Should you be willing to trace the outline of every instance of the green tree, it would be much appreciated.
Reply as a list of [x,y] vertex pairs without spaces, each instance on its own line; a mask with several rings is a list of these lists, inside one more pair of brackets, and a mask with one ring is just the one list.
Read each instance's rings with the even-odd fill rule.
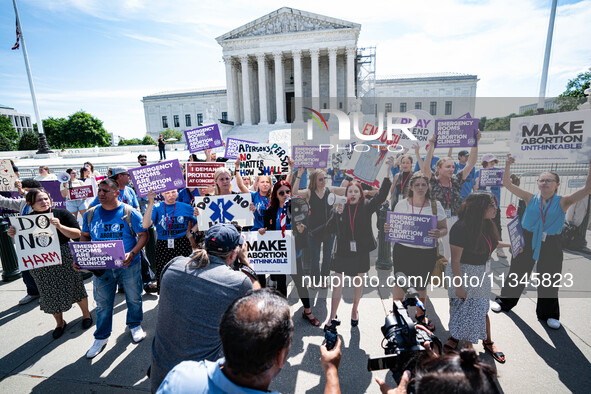
[[134,138],[132,139],[127,139],[129,140],[122,139],[119,141],[118,146],[133,145],[141,145],[143,141],[138,138]]
[[22,134],[18,146],[18,150],[38,150],[38,134],[36,131],[26,130]]
[[141,143],[143,145],[155,145],[156,143],[156,142],[150,135],[146,135],[143,139]]
[[[67,120],[64,118],[54,118],[50,117],[43,120],[43,127],[49,146],[52,148],[60,149],[69,147],[63,133],[64,127]],[[37,124],[34,124],[34,130],[37,134]]]
[[184,133],[173,129],[168,128],[164,130],[161,134],[162,134],[165,140],[172,138],[174,138],[179,141],[181,141],[184,137]]
[[18,145],[19,138],[19,134],[13,126],[9,118],[3,115],[0,115],[0,133],[4,138],[2,141],[0,150],[5,151],[14,150]]
[[102,121],[81,110],[69,116],[68,119],[64,125],[63,138],[67,140],[71,147],[79,148],[92,147],[97,146],[102,147],[111,145],[111,137],[108,132],[104,129]]
[[484,116],[479,119],[479,130],[480,130],[484,131],[486,126],[487,118],[488,117]]
[[579,74],[573,79],[569,80],[566,86],[566,90],[557,97],[556,101],[559,107],[559,111],[571,111],[576,110],[579,105],[585,102],[586,97],[584,91],[590,87],[591,77],[591,71]]

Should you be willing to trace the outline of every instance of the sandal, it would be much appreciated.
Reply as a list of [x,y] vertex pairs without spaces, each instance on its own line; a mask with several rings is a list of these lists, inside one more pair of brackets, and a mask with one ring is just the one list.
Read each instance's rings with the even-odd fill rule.
[[424,315],[416,316],[415,316],[417,323],[422,325],[430,331],[435,331],[435,327],[436,328],[433,322],[429,320],[426,316],[426,314],[422,314]]
[[483,342],[483,344],[485,351],[489,352],[496,361],[502,364],[504,364],[506,360],[504,355],[503,352],[493,352],[492,347],[492,345],[495,343],[491,341],[492,342]]
[[443,346],[443,352],[446,353],[451,353],[456,352],[457,347],[460,341],[452,337],[449,337],[449,338],[445,344]]
[[[302,313],[302,317],[314,326],[319,326],[320,324],[319,320],[314,316],[312,314],[312,311],[311,311],[307,313],[304,310]],[[313,316],[311,318],[310,315],[312,315]]]

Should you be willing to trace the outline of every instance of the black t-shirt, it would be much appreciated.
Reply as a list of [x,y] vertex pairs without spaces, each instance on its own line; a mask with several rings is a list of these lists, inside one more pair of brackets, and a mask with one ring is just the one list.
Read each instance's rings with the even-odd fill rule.
[[[478,254],[473,252],[474,245],[478,242],[483,242],[488,246],[483,235],[481,234],[477,235],[469,233],[465,224],[463,221],[457,221],[452,227],[450,231],[450,245],[452,245],[463,248],[463,251],[460,262],[461,264],[476,265],[485,265],[490,255],[490,253]],[[498,242],[493,242],[491,245],[491,252],[496,248]],[[478,236],[483,239],[479,239]]]
[[[64,226],[72,228],[80,229],[79,223],[76,219],[73,214],[66,210],[62,209],[51,209],[51,212],[55,218],[59,219],[60,223]],[[66,244],[71,240],[58,230],[57,230],[60,245]],[[50,211],[40,212],[36,212],[30,211],[29,215],[30,214],[46,213]]]

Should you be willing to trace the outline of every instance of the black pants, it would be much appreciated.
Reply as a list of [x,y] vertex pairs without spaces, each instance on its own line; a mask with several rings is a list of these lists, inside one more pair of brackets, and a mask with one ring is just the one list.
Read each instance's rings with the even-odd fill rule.
[[161,160],[166,159],[165,147],[159,147],[160,159]]
[[[271,280],[276,281],[277,283],[277,289],[283,296],[287,297],[287,275],[279,274],[274,274],[270,275]],[[261,288],[265,288],[266,286],[266,275],[264,274],[260,274],[262,275],[257,275]]]
[[[552,286],[556,283],[560,283],[558,276],[562,273],[563,255],[559,235],[546,236],[546,241],[542,243],[540,254],[537,265],[537,271],[540,282],[537,288],[538,296],[536,312],[538,318],[542,320],[546,320],[550,318],[559,319],[560,314],[558,298],[559,286]],[[507,311],[511,310],[517,303],[525,287],[522,278],[527,277],[532,271],[535,262],[533,258],[532,239],[533,234],[527,230],[523,230],[525,245],[524,251],[515,258],[512,258],[509,274],[505,278],[505,282],[500,296],[495,299],[501,306],[502,310]],[[549,283],[543,280],[544,276],[550,279]]]
[[496,225],[500,236],[500,239],[502,239],[502,235],[501,218],[501,211],[500,206],[498,210],[497,208],[497,213],[493,221]]
[[31,274],[28,270],[23,270],[25,271],[21,271],[23,281],[25,284],[27,290],[27,294],[31,296],[39,296],[39,291],[35,282]]

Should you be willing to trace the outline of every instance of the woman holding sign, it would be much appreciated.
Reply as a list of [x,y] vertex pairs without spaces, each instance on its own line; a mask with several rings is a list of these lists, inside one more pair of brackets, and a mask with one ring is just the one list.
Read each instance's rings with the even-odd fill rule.
[[[552,172],[544,172],[540,174],[537,183],[539,192],[535,194],[528,192],[511,183],[510,176],[510,167],[516,160],[508,154],[503,177],[503,185],[512,193],[525,201],[526,207],[521,223],[525,242],[524,251],[511,260],[511,266],[500,295],[490,308],[495,312],[509,311],[516,305],[526,284],[531,284],[537,287],[538,296],[536,312],[538,319],[545,321],[550,328],[557,329],[561,326],[559,319],[560,315],[558,296],[558,287],[572,285],[572,276],[562,275],[563,252],[560,237],[565,220],[565,213],[570,206],[581,200],[591,193],[591,163],[584,187],[566,196],[557,196],[557,191],[560,184],[559,176]],[[528,277],[537,261],[537,276]]]
[[[392,187],[390,191],[391,199],[391,207],[394,208],[399,201],[402,201],[409,191],[410,185],[409,181],[413,175],[412,169],[413,161],[412,156],[408,155],[404,155],[400,157],[395,161],[400,164],[400,171],[394,177],[393,183]],[[397,166],[396,162],[394,166]]]
[[197,219],[193,215],[193,208],[191,205],[177,201],[178,194],[177,190],[162,192],[165,201],[155,204],[156,192],[150,191],[147,196],[148,200],[148,204],[142,220],[142,227],[147,229],[154,223],[157,232],[156,255],[156,269],[155,274],[157,281],[158,293],[160,289],[160,275],[163,268],[169,261],[178,256],[183,256],[187,257],[191,255],[193,250],[189,239],[194,233],[197,228],[197,225],[190,227],[190,223],[197,223]]
[[76,219],[79,213],[83,216],[88,207],[86,199],[76,199],[72,200],[70,197],[70,189],[74,187],[84,186],[85,184],[84,180],[77,179],[77,172],[70,168],[65,171],[70,175],[70,180],[67,182],[61,184],[60,189],[61,195],[66,198],[66,209],[73,214]]
[[[398,242],[393,247],[394,273],[403,273],[410,280],[415,281],[406,285],[414,287],[418,290],[421,301],[426,305],[426,290],[428,278],[435,266],[437,258],[437,252],[436,247],[431,247]],[[445,212],[440,202],[431,199],[429,188],[429,179],[422,172],[417,172],[410,177],[408,197],[399,201],[393,212],[407,214],[432,215],[437,217],[437,228],[429,231],[428,236],[437,240],[448,233]],[[417,306],[416,320],[432,331],[435,330],[435,325],[426,316],[422,309]],[[393,300],[402,300],[404,296],[403,290],[397,286],[393,286]],[[386,232],[391,231],[387,222],[385,228]]]
[[[73,269],[73,259],[68,244],[70,240],[79,238],[81,233],[78,222],[70,212],[62,209],[52,209],[52,200],[48,193],[41,189],[30,189],[26,196],[26,202],[31,208],[29,215],[45,213],[53,213],[53,218],[49,221],[57,228],[61,252],[62,261],[60,265],[52,265],[33,269],[29,271],[33,277],[40,293],[40,307],[42,311],[53,315],[57,325],[52,334],[54,339],[61,337],[65,330],[67,324],[63,318],[63,312],[68,311],[73,303],[77,303],[82,311],[83,320],[81,325],[85,329],[91,327],[93,322],[88,307],[88,296],[83,284],[81,274]],[[8,235],[14,237],[18,235],[17,230],[11,226],[8,231]]]
[[[461,193],[462,185],[476,163],[478,152],[478,148],[477,144],[481,137],[479,130],[476,137],[477,145],[471,148],[468,161],[465,167],[454,176],[455,166],[454,160],[450,157],[441,158],[436,165],[436,172],[434,175],[430,166],[425,163],[430,163],[433,156],[436,135],[432,136],[429,141],[429,145],[427,155],[424,163],[417,151],[416,149],[418,163],[421,170],[430,180],[431,192],[432,197],[440,202],[445,211],[447,220],[447,228],[451,228],[454,223],[458,220],[458,212],[462,202]],[[444,255],[449,262],[451,258],[451,252],[448,234],[442,238],[444,250]]]

